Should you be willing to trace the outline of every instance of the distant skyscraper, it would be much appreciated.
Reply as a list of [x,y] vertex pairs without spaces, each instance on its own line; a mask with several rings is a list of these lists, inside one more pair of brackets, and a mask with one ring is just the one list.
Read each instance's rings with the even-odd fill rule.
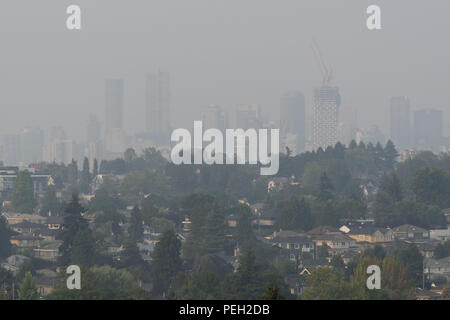
[[113,129],[122,129],[123,123],[123,90],[124,92],[123,84],[123,80],[119,79],[110,79],[106,80],[105,91],[105,127],[106,133]]
[[312,139],[313,148],[316,149],[321,148],[324,150],[329,146],[334,146],[337,142],[338,113],[340,104],[340,97],[339,90],[337,87],[323,86],[314,90],[313,118]]
[[6,165],[17,165],[20,161],[21,148],[20,143],[20,136],[16,134],[11,134],[3,137],[2,146],[2,159]]
[[38,162],[42,161],[42,156],[44,144],[44,135],[43,130],[37,127],[33,127],[29,128],[25,128],[21,131],[20,136],[20,142],[21,156],[20,161],[26,164],[38,163]]
[[67,165],[67,164],[71,163],[74,158],[74,142],[71,140],[54,140],[46,145],[44,151],[44,160],[49,163],[53,163],[54,162],[58,164],[62,163]]
[[414,112],[414,143],[416,148],[423,150],[429,150],[439,152],[442,144],[443,132],[443,112],[439,110],[433,109],[423,109]]
[[390,135],[393,142],[400,150],[410,148],[410,103],[408,97],[402,96],[398,96],[396,97],[392,97],[390,101]]
[[51,127],[49,137],[47,141],[50,142],[56,140],[66,140],[67,138],[66,133],[63,127],[59,126],[53,126],[55,127]]
[[238,105],[236,112],[236,128],[241,128],[245,130],[250,129],[258,129],[262,127],[261,109],[258,104],[252,104],[250,105]]
[[147,132],[160,137],[167,135],[170,131],[170,76],[168,72],[158,72],[154,73],[148,73],[146,80],[146,128]]
[[223,111],[220,106],[214,105],[209,105],[209,106],[205,108],[202,112],[202,117],[203,129],[205,130],[211,128],[216,128],[222,131],[226,130],[227,124],[227,117],[226,112]]
[[386,142],[385,136],[383,133],[378,127],[374,125],[375,126],[370,127],[366,134],[366,136],[364,142],[368,143],[372,143],[375,146],[378,142],[382,145],[384,146]]
[[293,139],[292,144],[293,144],[297,153],[304,150],[306,141],[305,137],[306,133],[305,126],[305,98],[302,92],[288,92],[282,96],[280,103],[280,125],[281,137],[286,141],[292,139],[288,139],[289,135]]
[[105,138],[105,147],[107,152],[113,153],[120,154],[124,152],[126,148],[126,136],[122,129],[118,128],[114,128],[116,129],[111,129],[107,134]]
[[100,140],[101,136],[101,130],[100,123],[95,115],[89,115],[88,123],[87,128],[87,142],[90,143],[95,143]]

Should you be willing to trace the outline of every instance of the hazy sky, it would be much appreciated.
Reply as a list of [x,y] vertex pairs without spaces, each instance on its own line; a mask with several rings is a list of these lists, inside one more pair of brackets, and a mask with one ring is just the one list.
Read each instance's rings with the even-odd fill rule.
[[[237,104],[260,103],[265,114],[277,121],[280,95],[289,90],[303,90],[310,108],[313,88],[322,82],[310,46],[311,39],[315,38],[320,45],[325,59],[334,69],[334,84],[340,87],[343,107],[357,108],[360,127],[377,124],[386,132],[389,125],[389,97],[393,95],[408,95],[411,99],[412,108],[431,107],[445,110],[444,128],[448,127],[450,100],[450,40],[450,1],[442,0],[161,0],[2,0],[0,8],[0,134],[17,131],[23,126],[38,125],[44,128],[54,125],[64,125],[71,137],[84,140],[88,113],[95,113],[104,121],[104,79],[122,77],[125,82],[124,122],[127,133],[131,134],[144,129],[145,100],[144,87],[146,72],[160,69],[172,73],[172,122],[175,127],[191,127],[193,119],[199,119],[201,108],[212,103],[234,110]],[[65,29],[66,9],[69,4],[79,4],[82,10],[82,30],[74,32]],[[366,7],[371,4],[379,4],[382,10],[382,31],[369,31],[366,27]]]

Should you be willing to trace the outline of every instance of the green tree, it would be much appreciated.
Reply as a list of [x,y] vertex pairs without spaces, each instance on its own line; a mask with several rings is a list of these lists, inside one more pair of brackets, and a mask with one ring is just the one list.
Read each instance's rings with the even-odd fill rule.
[[387,288],[390,292],[392,299],[399,300],[408,299],[412,299],[414,295],[414,279],[410,277],[409,270],[404,266],[399,258],[394,255],[391,255],[386,257],[383,261],[381,268],[382,272],[381,283],[382,288]]
[[182,261],[180,257],[181,243],[177,236],[173,230],[168,230],[162,234],[160,240],[156,245],[152,254],[152,269],[153,289],[155,293],[160,294],[167,292],[171,283],[174,279],[178,272],[182,270]]
[[76,162],[73,158],[72,161],[67,167],[68,175],[68,181],[69,185],[73,187],[78,185],[78,169],[77,160]]
[[281,295],[280,294],[280,289],[272,284],[268,284],[268,285],[264,294],[262,298],[264,300],[284,300],[285,298]]
[[318,199],[321,201],[327,201],[333,199],[333,195],[334,187],[331,181],[328,177],[326,173],[322,173],[322,174],[320,178],[320,182]]
[[80,192],[84,194],[89,194],[90,192],[90,185],[92,181],[92,177],[90,172],[89,163],[89,158],[85,157],[83,162],[83,166],[81,174],[80,183]]
[[450,238],[443,243],[439,243],[436,247],[434,251],[434,256],[438,259],[440,259],[445,258],[450,256]]
[[246,205],[241,204],[236,208],[238,219],[235,231],[235,236],[237,240],[240,247],[244,249],[249,249],[256,239],[251,223],[252,215],[250,208]]
[[344,260],[342,259],[341,255],[337,254],[335,255],[333,255],[330,261],[330,266],[331,266],[337,270],[344,270],[345,266]]
[[61,270],[59,283],[55,289],[48,297],[53,300],[140,300],[148,298],[148,294],[138,286],[137,281],[130,272],[124,269],[119,270],[107,265],[103,266],[96,266],[88,268],[82,268],[82,281],[81,290],[68,290],[66,284],[67,276],[63,270]]
[[79,265],[88,266],[92,265],[95,261],[96,251],[94,238],[90,229],[85,227],[81,227],[77,232],[71,247],[70,258],[71,263]]
[[283,278],[278,274],[271,270],[263,270],[261,265],[256,263],[256,257],[254,253],[250,251],[245,251],[239,258],[239,266],[236,272],[231,273],[227,275],[222,283],[222,291],[225,299],[240,299],[244,300],[261,299],[266,292],[267,284],[270,283],[275,287],[280,288],[280,292],[284,292],[285,288],[285,284]]
[[403,265],[408,269],[408,273],[410,278],[415,280],[416,284],[422,284],[423,264],[423,257],[419,250],[415,244],[409,244],[403,248],[397,249],[394,253],[400,260]]
[[96,158],[94,160],[93,167],[93,171],[92,176],[95,177],[97,176],[99,172],[98,171],[98,162]]
[[0,217],[0,260],[1,260],[9,256],[11,252],[11,242],[10,244],[11,231],[7,226],[5,219],[1,216]]
[[445,300],[450,300],[450,284],[447,284],[444,288],[442,294],[442,298]]
[[391,175],[384,175],[381,179],[380,190],[384,191],[387,194],[391,197],[393,202],[398,202],[402,200],[403,198],[403,193],[400,181],[396,174],[392,173]]
[[278,227],[284,229],[288,230],[292,230],[299,229],[305,231],[309,230],[313,227],[314,223],[314,219],[312,215],[311,210],[305,199],[303,198],[299,201],[296,196],[292,196],[288,201],[281,204],[280,209],[280,215],[277,222]]
[[144,233],[143,224],[143,216],[141,211],[136,205],[132,210],[131,214],[131,218],[130,222],[129,233],[131,238],[135,239],[135,241],[141,241],[143,237],[143,231]]
[[24,170],[19,172],[14,183],[12,203],[16,211],[24,213],[33,213],[36,203],[34,192],[34,186],[31,174],[28,170]]
[[383,151],[384,157],[385,169],[390,170],[392,170],[397,162],[398,154],[397,150],[396,150],[395,146],[391,140],[388,140]]
[[450,175],[441,169],[433,167],[426,167],[417,171],[414,177],[411,187],[418,201],[428,204],[432,204],[440,206],[442,208],[447,208],[450,204],[450,199],[448,195],[450,194]]
[[319,267],[314,269],[307,279],[309,285],[302,295],[302,299],[311,300],[345,300],[352,299],[352,289],[349,283],[344,280],[341,273],[327,267]]
[[194,272],[185,279],[180,286],[172,291],[171,295],[174,295],[176,299],[187,300],[200,300],[221,299],[221,285],[220,280],[214,273],[208,272]]
[[322,243],[322,245],[318,246],[317,251],[318,251],[317,254],[319,258],[327,258],[329,255],[329,247],[326,243]]
[[35,300],[39,299],[39,295],[37,291],[37,289],[30,272],[27,272],[21,284],[19,291],[19,299],[22,300]]
[[376,225],[381,227],[390,226],[392,227],[395,223],[393,215],[395,206],[392,197],[387,193],[382,191],[378,191],[375,197],[374,206],[373,204],[373,209],[375,220]]
[[82,217],[81,213],[85,211],[80,204],[79,201],[78,195],[74,194],[71,200],[65,209],[65,213],[63,229],[61,237],[63,242],[60,247],[59,265],[66,266],[73,262],[79,263],[83,265],[90,265],[94,261],[95,249],[95,245],[91,231],[86,220]]
[[183,250],[183,254],[188,262],[193,262],[198,260],[203,254],[217,252],[222,250],[225,243],[225,232],[226,228],[223,210],[222,206],[218,202],[215,198],[209,195],[201,194],[193,194],[184,199],[182,206],[183,214],[191,219],[191,230]]
[[54,216],[59,214],[60,207],[57,198],[56,193],[56,189],[54,186],[50,185],[47,188],[44,198],[42,199],[42,203],[40,213],[41,215],[46,216],[50,213]]

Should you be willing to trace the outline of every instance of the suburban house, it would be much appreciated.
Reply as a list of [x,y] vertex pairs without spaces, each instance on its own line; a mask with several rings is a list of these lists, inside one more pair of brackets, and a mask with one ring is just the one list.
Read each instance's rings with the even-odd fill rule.
[[257,216],[262,209],[263,211],[264,205],[265,204],[261,202],[257,202],[259,203],[256,203],[250,206],[251,212],[252,210],[253,215]]
[[45,223],[47,218],[39,215],[34,214],[18,213],[4,213],[3,215],[9,225],[17,224],[25,221],[39,224],[43,224]]
[[428,230],[413,225],[407,224],[405,224],[392,229],[394,233],[394,235],[397,240],[410,241],[422,241],[429,240],[430,236],[430,234]]
[[294,256],[301,253],[306,252],[314,254],[315,248],[314,242],[311,237],[306,234],[289,231],[279,231],[274,233],[272,237],[272,244],[277,247],[289,250],[291,256],[290,260],[295,260]]
[[291,274],[284,276],[284,280],[288,287],[291,294],[295,296],[299,296],[303,293],[305,285],[306,285],[307,281],[306,276],[303,274],[297,273],[299,274]]
[[10,229],[11,229],[16,232],[21,233],[34,233],[34,231],[35,231],[42,228],[43,226],[42,224],[26,221],[24,221],[22,222],[10,225]]
[[320,235],[314,236],[314,241],[317,247],[326,244],[329,248],[334,249],[350,249],[350,248],[355,246],[356,242],[355,240],[344,234],[340,232],[331,232]]
[[446,228],[448,229],[438,229],[430,230],[430,239],[441,241],[445,241],[449,239],[450,239],[450,228]]
[[5,167],[0,167],[0,195],[8,194],[12,192],[14,188],[14,184],[16,180],[19,171],[26,170],[31,173],[31,177],[33,181],[34,191],[36,197],[42,197],[45,193],[48,186],[54,184],[53,178],[49,175],[43,175],[36,173],[34,168]]
[[353,239],[357,242],[379,243],[386,242],[392,242],[394,239],[394,233],[391,229],[387,228],[379,228],[372,226],[365,226],[367,227],[360,226],[350,227],[350,231],[346,233],[349,237]]
[[232,214],[228,215],[226,219],[227,223],[228,226],[233,228],[237,227],[238,219],[236,215],[235,214]]
[[50,230],[59,230],[61,229],[64,222],[64,217],[58,216],[48,216],[46,222],[45,222]]
[[32,234],[26,233],[25,234],[21,234],[17,235],[11,237],[10,242],[12,244],[22,248],[31,248],[36,247],[39,245],[39,241],[43,239]]
[[46,296],[52,292],[56,286],[57,282],[57,276],[56,272],[53,271],[48,269],[42,269],[37,271],[37,275],[33,277],[36,287],[38,292],[41,297],[45,297]]
[[34,248],[35,257],[38,258],[45,260],[52,261],[56,261],[56,260],[59,255],[59,247],[61,246],[62,242],[63,241],[57,240],[53,240],[55,241],[50,241],[46,243],[43,243],[36,248]]
[[438,259],[426,259],[424,262],[424,274],[428,275],[431,279],[434,276],[438,275],[445,276],[449,281],[450,279],[450,257],[446,257],[448,258]]
[[263,209],[258,211],[258,213],[252,223],[258,227],[273,227],[275,224],[278,217],[278,214],[273,210],[265,209]]
[[278,191],[282,190],[285,186],[289,185],[290,181],[290,179],[286,177],[277,177],[272,179],[268,182],[267,189],[267,190],[269,193],[274,191]]
[[2,268],[12,272],[15,276],[15,274],[25,262],[30,260],[30,258],[22,255],[13,255],[6,258],[5,262],[1,263],[0,266]]
[[319,226],[307,232],[307,234],[311,236],[315,236],[322,235],[328,233],[338,232],[340,231],[336,228],[332,226]]

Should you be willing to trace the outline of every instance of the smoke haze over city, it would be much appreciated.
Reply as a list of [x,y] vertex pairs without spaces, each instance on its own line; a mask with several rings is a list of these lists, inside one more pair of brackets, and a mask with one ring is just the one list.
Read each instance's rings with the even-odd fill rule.
[[391,96],[409,96],[412,111],[423,108],[444,110],[443,133],[447,134],[450,93],[448,86],[450,74],[450,45],[444,39],[450,23],[447,17],[450,5],[447,1],[378,1],[382,8],[383,29],[372,33],[365,27],[365,9],[371,1],[264,1],[210,1],[202,0],[180,1],[78,1],[83,10],[83,30],[69,33],[64,26],[66,8],[71,1],[2,1],[0,24],[2,55],[0,63],[0,103],[3,113],[0,125],[0,134],[16,133],[26,126],[39,126],[47,131],[53,126],[63,126],[71,140],[84,141],[89,113],[95,114],[105,127],[105,79],[123,78],[123,127],[128,135],[145,131],[145,89],[146,73],[160,70],[170,72],[171,98],[171,126],[191,128],[193,120],[199,119],[202,109],[211,104],[215,104],[230,112],[232,122],[236,106],[242,104],[259,104],[267,121],[278,121],[281,95],[289,91],[301,91],[305,95],[307,114],[306,127],[310,126],[309,116],[313,101],[313,89],[321,85],[321,76],[310,48],[312,38],[317,40],[327,64],[333,68],[334,78],[331,85],[339,87],[342,100],[340,110],[351,108],[357,110],[357,126],[364,129],[376,124],[389,138],[389,109]]

